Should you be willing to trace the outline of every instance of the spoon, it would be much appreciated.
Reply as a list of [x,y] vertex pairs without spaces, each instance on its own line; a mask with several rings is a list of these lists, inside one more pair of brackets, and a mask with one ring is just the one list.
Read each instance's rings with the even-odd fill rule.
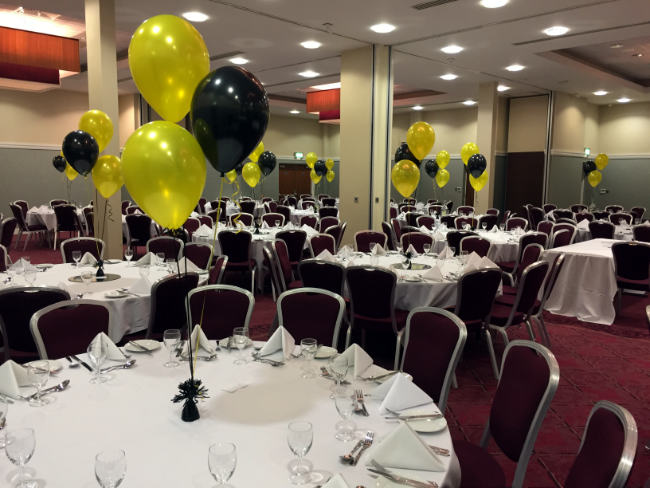
[[[41,396],[53,392],[59,392],[64,391],[68,386],[71,381],[66,379],[60,383],[54,386],[45,389],[40,392]],[[35,399],[38,393],[34,393],[34,394],[27,397],[20,397],[26,400]]]
[[108,372],[119,369],[128,369],[132,367],[136,362],[136,360],[135,359],[131,359],[122,364],[117,365],[105,368],[100,371],[101,374]]

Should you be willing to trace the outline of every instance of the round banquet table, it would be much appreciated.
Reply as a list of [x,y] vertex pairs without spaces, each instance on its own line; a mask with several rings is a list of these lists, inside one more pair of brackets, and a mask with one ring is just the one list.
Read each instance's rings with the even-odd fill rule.
[[[500,230],[493,232],[479,229],[474,231],[477,235],[490,241],[491,245],[487,257],[495,263],[517,261],[518,257],[519,243],[519,236],[513,232]],[[427,230],[427,234],[431,235],[435,240],[433,248],[434,252],[439,253],[443,251],[447,246],[446,236],[449,230],[439,227],[436,231]]]
[[[306,458],[312,461],[315,471],[342,474],[350,486],[391,487],[398,485],[376,482],[364,468],[369,456],[364,455],[357,466],[342,465],[337,457],[350,451],[354,443],[335,440],[335,423],[339,420],[333,401],[329,399],[331,382],[323,377],[304,379],[300,377],[302,361],[292,360],[280,368],[253,361],[244,365],[232,365],[237,352],[220,352],[214,362],[197,362],[196,375],[208,389],[209,398],[199,402],[200,419],[192,423],[181,422],[181,405],[170,401],[177,391],[177,384],[189,378],[187,361],[175,368],[162,367],[168,356],[164,347],[150,355],[137,355],[137,363],[132,369],[112,371],[112,379],[102,384],[89,384],[90,373],[82,367],[72,369],[65,367],[57,376],[49,379],[48,386],[70,378],[70,386],[66,391],[49,395],[52,403],[40,408],[33,408],[20,400],[9,406],[6,428],[31,427],[35,428],[36,450],[27,466],[43,484],[38,486],[95,488],[94,457],[100,451],[112,446],[124,449],[127,460],[127,474],[121,487],[181,487],[212,488],[215,483],[208,471],[207,454],[209,445],[216,442],[233,442],[237,448],[237,467],[229,483],[238,488],[262,487],[275,488],[290,488],[287,465],[294,457],[288,447],[286,437],[288,423],[295,420],[308,420],[314,425],[313,445]],[[444,487],[455,487],[460,485],[460,471],[448,428],[435,433],[422,434],[423,441],[452,451],[451,457],[438,457],[446,468],[440,472],[416,472]],[[366,402],[370,417],[352,416],[360,432],[372,430],[378,443],[399,424],[384,419],[378,412],[379,403],[369,397]],[[6,480],[17,471],[3,454],[0,464],[0,479]],[[367,382],[355,382],[354,386],[371,395],[373,386]],[[226,391],[243,385],[247,386],[231,393]],[[33,393],[33,388],[23,388],[25,394]],[[425,407],[436,412],[435,404]],[[317,367],[324,363],[315,361]]]
[[[52,231],[56,229],[57,221],[54,210],[49,205],[42,205],[39,207],[33,207],[28,210],[26,216],[26,224],[31,225],[41,224],[45,225],[48,231]],[[85,225],[85,217],[83,213],[83,208],[77,208],[77,214],[81,221],[81,223]]]

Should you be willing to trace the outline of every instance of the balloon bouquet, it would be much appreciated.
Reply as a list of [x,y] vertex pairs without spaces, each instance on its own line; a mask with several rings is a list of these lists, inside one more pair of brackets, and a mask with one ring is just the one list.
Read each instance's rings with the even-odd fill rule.
[[488,181],[487,162],[486,158],[479,152],[479,148],[474,142],[467,142],[461,149],[461,158],[466,167],[466,169],[469,174],[469,180],[470,184],[475,191],[479,192],[484,188]]
[[325,175],[326,180],[331,183],[335,177],[335,173],[333,170],[334,166],[334,162],[330,157],[326,160],[319,159],[316,153],[312,152],[308,152],[305,157],[306,165],[311,169],[310,174],[310,180],[317,186]]
[[608,165],[609,160],[607,155],[603,153],[599,153],[595,158],[593,162],[589,160],[584,162],[582,167],[583,171],[583,175],[586,176],[588,182],[592,188],[594,188],[599,185],[602,180],[602,175],[601,171]]
[[[434,130],[428,123],[420,121],[415,123],[408,129],[406,142],[402,142],[395,153],[395,160],[396,162],[391,171],[391,179],[394,186],[400,194],[407,198],[415,191],[419,183],[420,177],[420,167],[422,159],[430,152],[434,145],[435,141],[435,134]],[[425,163],[425,171],[430,174],[427,166]],[[433,166],[429,163],[430,170],[433,170]],[[440,173],[437,169],[435,173]]]

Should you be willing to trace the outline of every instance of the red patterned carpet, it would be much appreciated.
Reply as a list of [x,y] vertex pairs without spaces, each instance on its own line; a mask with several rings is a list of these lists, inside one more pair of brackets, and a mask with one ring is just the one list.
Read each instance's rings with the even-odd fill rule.
[[[635,418],[639,429],[639,445],[634,467],[627,486],[633,488],[641,488],[650,477],[650,452],[643,447],[650,439],[650,335],[645,321],[644,310],[649,301],[647,297],[625,296],[623,307],[613,327],[583,323],[571,318],[547,315],[546,321],[552,343],[552,350],[559,362],[561,376],[560,385],[539,434],[528,469],[525,486],[532,488],[548,488],[561,487],[578,448],[589,411],[596,401],[606,399],[619,403],[630,411]],[[496,386],[483,344],[470,337],[457,372],[459,388],[450,392],[448,419],[453,438],[465,439],[475,442],[479,440],[489,412],[492,396]],[[275,307],[270,296],[258,296],[251,324],[251,332],[255,339],[264,339],[274,317]],[[34,263],[49,262],[61,262],[60,253],[30,246],[28,253]],[[496,454],[511,481],[515,465],[502,455]],[[510,338],[528,338],[523,330],[511,330]],[[23,253],[11,251],[11,257],[15,260]],[[489,449],[498,454],[496,446],[492,443]],[[498,342],[499,353],[503,350]],[[384,358],[390,363],[392,358]]]

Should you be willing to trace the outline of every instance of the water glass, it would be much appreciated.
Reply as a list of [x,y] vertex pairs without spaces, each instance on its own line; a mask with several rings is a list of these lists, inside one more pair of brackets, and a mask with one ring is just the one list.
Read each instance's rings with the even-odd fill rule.
[[164,267],[165,265],[165,253],[159,252],[160,253],[156,253],[156,264],[160,267]]
[[500,225],[499,223],[499,228],[501,232],[505,231],[506,225],[505,227],[505,223],[501,223]]
[[[3,431],[6,425],[6,419],[8,411],[8,402],[4,399],[0,397],[0,434]],[[1,434],[0,438],[0,449],[5,448],[5,436]]]
[[341,392],[343,389],[341,385],[352,365],[349,359],[345,356],[341,354],[336,354],[329,359],[328,364],[328,370],[334,378],[336,382],[332,389],[331,389],[334,394]]
[[238,358],[233,363],[237,365],[245,364],[249,361],[244,357],[243,349],[247,347],[249,344],[248,329],[244,327],[237,327],[233,329],[233,343],[239,352]]
[[237,458],[236,446],[232,443],[224,443],[220,442],[210,445],[208,452],[208,464],[210,472],[217,483],[217,486],[224,488],[229,487],[226,483],[232,476],[236,468]]
[[29,402],[30,406],[37,407],[43,406],[50,402],[46,401],[48,400],[41,397],[41,390],[46,384],[50,374],[50,363],[46,360],[36,360],[38,361],[33,361],[27,364],[27,369],[28,377],[32,386],[36,387],[36,393],[34,398],[30,398]]
[[336,423],[336,427],[337,431],[335,437],[340,440],[347,442],[356,438],[354,434],[356,427],[355,423],[350,419],[356,407],[356,400],[351,389],[345,388],[339,392],[334,394],[334,400],[335,406],[342,420]]
[[425,255],[428,255],[431,250],[431,244],[427,243],[423,244],[423,250]]
[[173,355],[177,350],[180,343],[181,337],[181,333],[179,329],[166,329],[163,334],[163,341],[165,346],[169,352],[169,362],[164,363],[164,367],[170,368],[179,366],[179,362],[173,359]]
[[101,383],[107,381],[107,378],[101,375],[101,367],[107,356],[107,350],[105,344],[100,340],[91,342],[87,349],[87,355],[90,362],[94,369],[94,374],[89,381],[92,383]]
[[124,255],[127,262],[127,266],[130,266],[130,263],[133,257],[133,250],[131,247],[127,247],[124,252]]
[[373,266],[377,266],[379,261],[379,257],[377,255],[371,254],[370,257],[370,265]]
[[300,342],[301,350],[301,354],[303,359],[305,363],[302,369],[302,378],[315,378],[315,373],[312,366],[312,361],[314,358],[318,349],[318,344],[316,338],[303,338]]
[[95,274],[93,271],[86,270],[81,272],[80,275],[81,280],[84,285],[83,289],[81,294],[78,295],[79,298],[83,298],[83,294],[88,292],[88,290],[87,286],[92,280]]
[[34,429],[30,428],[7,430],[5,437],[5,451],[8,459],[15,465],[19,467],[19,474],[17,483],[13,486],[17,488],[34,488],[34,484],[30,479],[25,479],[24,472],[24,467],[29,461],[33,455],[35,448],[35,434]]
[[126,474],[126,457],[125,452],[121,449],[115,448],[102,451],[95,456],[95,476],[98,483],[102,488],[116,488],[121,484]]
[[483,231],[486,231],[487,229],[487,222],[482,222],[481,226],[482,226]]
[[36,275],[37,271],[33,268],[29,268],[24,271],[24,278],[26,282],[29,286],[33,286],[36,279]]
[[313,442],[313,427],[311,423],[306,421],[293,421],[288,426],[287,442],[291,452],[297,456],[296,460],[292,461],[289,465],[291,472],[290,481],[294,484],[305,484],[311,481],[310,473],[312,468],[311,463],[305,461],[303,458],[309,451]]
[[79,263],[81,259],[82,255],[80,250],[73,250],[72,253],[72,258],[77,268],[79,267]]

